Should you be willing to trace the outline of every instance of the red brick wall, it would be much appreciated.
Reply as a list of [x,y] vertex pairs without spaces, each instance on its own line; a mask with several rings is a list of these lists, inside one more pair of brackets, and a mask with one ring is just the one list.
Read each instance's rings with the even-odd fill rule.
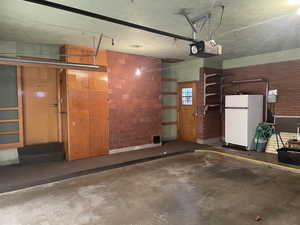
[[[109,91],[109,123],[110,149],[141,145],[152,143],[152,136],[161,135],[161,103],[160,99],[161,89],[161,60],[150,57],[107,51],[108,63]],[[135,72],[137,68],[141,68],[142,75],[136,77]]]
[[[270,89],[278,89],[278,102],[275,106],[275,115],[300,116],[300,60],[293,61],[276,63],[260,65],[251,66],[231,69],[227,69],[223,71],[224,75],[230,75],[225,81],[250,79],[259,78],[264,78],[269,79]],[[236,93],[234,92],[239,91],[244,92],[252,94],[265,94],[265,83],[257,83],[253,84],[249,84],[237,86],[233,88],[225,88],[225,94]]]
[[[225,83],[234,80],[244,80],[262,78],[269,79],[270,89],[278,89],[278,101],[275,106],[274,115],[300,116],[300,60],[293,61],[258,65],[223,70],[218,70],[207,68],[202,68],[200,73],[199,94],[200,98],[199,101],[198,112],[204,112],[203,97],[204,90],[203,87],[203,73],[210,73],[221,72],[225,77]],[[224,114],[220,115],[219,109],[210,109],[204,118],[203,113],[200,113],[198,119],[198,139],[206,139],[223,136],[224,130]],[[236,94],[237,92],[241,92],[251,94],[260,94],[265,95],[265,83],[255,83],[253,84],[245,84],[232,87],[228,87],[224,89],[224,94]],[[211,104],[220,100],[216,98],[210,97]],[[207,89],[210,91],[215,91],[212,89]]]
[[[227,82],[234,80],[244,80],[260,78],[264,78],[269,80],[270,89],[278,89],[278,95],[277,102],[272,110],[274,115],[296,116],[300,116],[300,60],[293,61],[250,66],[230,69],[223,70],[223,74],[229,76],[224,80]],[[224,94],[235,94],[236,92],[240,92],[252,94],[260,94],[265,95],[265,83],[255,83],[251,84],[245,84],[238,86],[224,88]],[[222,132],[224,135],[224,114],[222,120]]]

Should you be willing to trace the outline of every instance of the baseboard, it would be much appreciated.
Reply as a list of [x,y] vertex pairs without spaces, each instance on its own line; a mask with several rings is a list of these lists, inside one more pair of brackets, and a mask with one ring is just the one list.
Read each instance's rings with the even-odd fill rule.
[[10,165],[19,164],[18,152],[16,148],[12,148],[14,149],[10,149],[0,150],[0,166],[5,166]]
[[0,162],[0,166],[4,166],[15,165],[19,164],[19,162],[16,158],[15,160],[11,160],[3,161]]
[[150,148],[158,147],[162,145],[162,143],[158,143],[160,144],[148,144],[136,146],[131,146],[123,148],[113,149],[109,151],[109,154],[113,154],[125,152],[138,150]]
[[197,139],[197,143],[200,144],[209,144],[207,145],[213,144],[217,144],[221,143],[221,137],[215,137],[217,138],[203,139]]
[[162,137],[162,141],[172,141],[177,140],[177,137],[175,136],[173,137]]

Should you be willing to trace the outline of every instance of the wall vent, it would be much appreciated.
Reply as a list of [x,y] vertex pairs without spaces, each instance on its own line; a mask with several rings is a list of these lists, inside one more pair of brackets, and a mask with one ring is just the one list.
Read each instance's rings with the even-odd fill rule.
[[154,144],[158,144],[161,143],[161,137],[159,136],[153,136],[153,142]]

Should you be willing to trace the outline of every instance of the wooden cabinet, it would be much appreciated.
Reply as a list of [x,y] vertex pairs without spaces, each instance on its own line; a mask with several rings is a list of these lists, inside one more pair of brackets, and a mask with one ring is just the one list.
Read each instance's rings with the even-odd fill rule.
[[[61,73],[61,83],[62,97],[62,113],[64,114],[62,123],[64,141],[68,160],[72,160],[85,158],[108,154],[108,85],[108,79],[107,72],[102,72],[75,70],[68,69]],[[101,50],[99,55],[94,59],[91,57],[87,57],[69,56],[65,58],[65,62],[80,63],[94,63],[94,61],[99,65],[107,66],[106,55],[105,51]],[[94,54],[93,50],[79,47],[66,45],[63,49],[64,54]],[[63,111],[64,108],[66,112]]]

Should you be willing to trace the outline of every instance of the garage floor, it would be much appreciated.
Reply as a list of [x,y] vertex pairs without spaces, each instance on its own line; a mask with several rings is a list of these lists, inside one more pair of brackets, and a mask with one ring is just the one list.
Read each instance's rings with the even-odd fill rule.
[[[279,224],[298,225],[300,218],[300,183],[299,174],[289,172],[234,159],[212,153],[188,153],[175,156],[92,174],[67,180],[0,195],[0,224],[21,225],[29,224],[42,225],[63,225],[67,224],[78,225],[168,225],[217,225],[254,224],[275,225]],[[255,220],[258,215],[263,219],[259,223]]]
[[51,162],[47,163],[40,163],[25,165],[19,165],[0,167],[0,193],[11,191],[24,188],[56,181],[106,170],[117,167],[124,166],[140,162],[176,154],[180,154],[193,151],[202,148],[207,148],[207,145],[201,145],[194,143],[182,141],[173,141],[164,144],[161,146],[153,148],[107,155],[68,162],[64,161]]

